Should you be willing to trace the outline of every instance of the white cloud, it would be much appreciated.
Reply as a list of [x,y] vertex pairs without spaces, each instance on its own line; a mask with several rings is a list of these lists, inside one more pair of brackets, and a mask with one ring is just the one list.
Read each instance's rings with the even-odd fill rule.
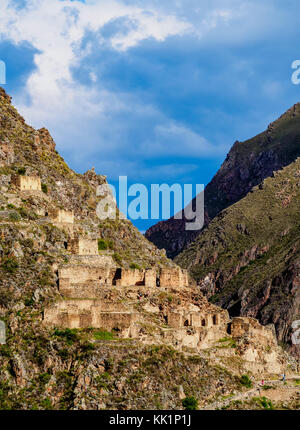
[[159,157],[169,155],[169,156],[188,157],[205,157],[216,156],[225,152],[227,148],[224,146],[215,146],[210,144],[205,138],[186,127],[185,127],[174,122],[168,123],[167,122],[161,125],[157,125],[154,130],[154,134],[155,138],[153,142],[147,142],[143,147],[143,152],[149,156]]
[[[87,32],[93,32],[100,46],[103,41],[99,35],[99,30],[112,21],[122,17],[132,23],[128,31],[118,32],[112,36],[110,41],[113,49],[124,51],[135,46],[145,39],[152,38],[161,42],[170,36],[182,34],[190,29],[190,25],[183,19],[178,19],[170,14],[159,14],[154,8],[126,5],[121,1],[106,1],[102,0],[82,2],[66,0],[26,0],[26,8],[18,8],[9,0],[1,0],[0,9],[0,37],[16,44],[26,42],[38,51],[34,57],[35,68],[27,80],[25,89],[14,97],[15,104],[29,123],[36,127],[46,126],[58,140],[58,144],[63,141],[65,149],[74,149],[74,159],[81,157],[81,152],[75,152],[82,148],[83,141],[86,155],[95,151],[95,147],[103,146],[105,152],[109,151],[112,157],[118,145],[122,145],[122,126],[115,125],[110,137],[115,137],[109,144],[109,148],[103,137],[96,139],[100,125],[104,129],[112,126],[108,123],[115,113],[125,112],[131,109],[135,111],[137,107],[129,96],[112,93],[106,90],[94,70],[88,72],[92,84],[88,86],[81,85],[72,77],[72,67],[80,66],[90,49],[89,45],[82,49],[81,44]],[[141,111],[153,110],[151,107],[140,107]]]
[[[143,105],[131,95],[114,93],[106,89],[96,69],[87,71],[91,84],[84,86],[74,79],[71,68],[81,66],[90,51],[90,45],[81,46],[87,32],[92,32],[100,47],[104,41],[99,32],[106,25],[119,19],[124,20],[130,24],[127,30],[118,31],[111,35],[110,42],[113,49],[124,52],[151,38],[161,43],[169,37],[193,34],[209,44],[217,36],[223,41],[223,32],[228,39],[228,33],[233,34],[236,41],[242,39],[238,37],[256,21],[262,23],[254,14],[253,4],[247,1],[241,6],[238,0],[213,0],[206,2],[195,0],[151,0],[147,2],[137,0],[133,1],[115,0],[89,0],[85,2],[65,0],[26,0],[26,7],[18,8],[12,0],[0,0],[0,38],[19,44],[25,42],[34,47],[37,52],[34,56],[35,68],[27,80],[25,89],[15,97],[14,101],[26,120],[36,127],[47,126],[56,139],[59,147],[62,142],[65,149],[73,152],[72,157],[78,164],[82,156],[81,152],[84,147],[84,158],[88,159],[91,154],[103,153],[108,164],[109,158],[127,155],[152,158],[161,156],[196,157],[216,156],[225,151],[223,146],[215,147],[200,134],[175,121],[151,104]],[[129,117],[136,115],[138,122],[147,121],[152,122],[151,136],[143,141],[136,142],[134,147],[125,144],[123,137],[126,133],[124,121],[119,120],[121,115]],[[177,168],[162,166],[164,173],[182,172]],[[148,174],[161,174],[157,168]],[[248,33],[252,35],[257,30],[255,26]],[[114,171],[107,165],[106,171]],[[132,169],[139,167],[134,162]],[[265,4],[257,7],[266,8]],[[228,26],[234,22],[235,26]]]
[[[87,89],[79,88],[72,78],[71,67],[79,64],[86,53],[77,48],[88,30],[96,32],[112,20],[121,17],[126,17],[136,24],[135,29],[126,34],[119,34],[112,38],[111,43],[115,49],[125,50],[150,37],[162,41],[170,35],[180,34],[188,29],[189,25],[173,16],[160,16],[154,11],[146,11],[137,7],[125,5],[118,1],[89,1],[85,4],[77,1],[72,2],[68,0],[27,0],[27,8],[18,8],[13,6],[10,0],[2,0],[0,7],[0,36],[17,44],[25,41],[33,46],[39,53],[35,54],[34,61],[37,68],[28,79],[27,86],[27,93],[31,96],[32,103],[30,107],[21,105],[22,110],[29,120],[38,123],[45,120],[46,113],[60,115],[62,110],[69,110],[77,99],[86,93],[86,98],[94,99],[95,93],[87,94]],[[103,108],[101,100],[98,100],[99,106],[97,110]],[[44,111],[40,116],[41,106]],[[93,74],[91,79],[96,80]]]

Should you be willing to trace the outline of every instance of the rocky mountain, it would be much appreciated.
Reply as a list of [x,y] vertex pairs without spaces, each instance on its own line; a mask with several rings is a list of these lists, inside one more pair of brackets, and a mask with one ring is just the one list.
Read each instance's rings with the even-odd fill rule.
[[[33,130],[12,106],[10,97],[0,88],[0,384],[0,409],[182,409],[191,403],[205,409],[211,404],[220,409],[225,399],[246,395],[254,382],[263,375],[274,378],[287,369],[293,376],[298,370],[298,362],[278,345],[273,325],[262,326],[253,318],[230,318],[227,311],[208,301],[194,281],[162,252],[141,235],[128,220],[119,219],[100,221],[96,213],[96,206],[103,197],[96,194],[96,186],[106,184],[105,176],[97,175],[92,168],[82,176],[70,169],[55,149],[55,143],[46,129]],[[250,403],[255,410],[264,408],[263,400]],[[299,407],[293,391],[288,407]],[[3,325],[7,335],[3,341]]]
[[[300,320],[300,241],[299,218],[300,194],[300,157],[251,189],[247,196],[224,210],[214,218],[192,244],[176,257],[175,261],[183,267],[188,268],[202,290],[210,299],[210,301],[228,310],[231,315],[250,316],[259,319],[262,324],[275,323],[278,340],[291,344],[292,322]],[[295,155],[295,148],[289,151]],[[282,143],[286,135],[282,134]]]
[[[267,130],[251,139],[244,142],[235,142],[220,169],[210,183],[206,186],[204,195],[205,207],[205,224],[208,225],[211,220],[224,209],[235,203],[245,196],[252,188],[260,183],[274,172],[290,164],[300,155],[300,104],[296,104],[277,120],[268,126]],[[190,243],[199,235],[201,231],[193,232],[185,231],[185,221],[184,216],[182,220],[169,219],[153,226],[145,233],[145,237],[161,249],[166,249],[167,255],[172,258],[184,250],[186,246]]]
[[[106,177],[102,175],[96,175],[93,169],[82,175],[76,173],[66,165],[63,159],[55,149],[55,144],[49,132],[44,128],[37,131],[28,125],[11,104],[11,98],[0,88],[0,163],[1,209],[0,216],[2,220],[9,219],[13,216],[26,220],[36,221],[40,218],[45,217],[47,213],[56,208],[74,211],[78,226],[78,233],[86,229],[94,236],[103,240],[103,246],[111,250],[114,256],[124,267],[132,264],[151,267],[156,264],[168,265],[173,264],[165,258],[165,253],[160,251],[143,237],[130,221],[120,219],[100,221],[97,217],[96,212],[97,203],[101,200],[96,195],[96,186],[106,184]],[[10,191],[10,177],[17,174],[39,176],[42,182],[43,196],[34,196],[25,201]],[[63,232],[57,232],[60,238],[56,245],[57,251],[64,248],[65,237]]]

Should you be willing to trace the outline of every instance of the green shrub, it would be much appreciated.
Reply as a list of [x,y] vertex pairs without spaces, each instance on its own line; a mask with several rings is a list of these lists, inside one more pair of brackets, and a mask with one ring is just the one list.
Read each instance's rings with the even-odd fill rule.
[[10,204],[7,205],[7,208],[10,209],[15,209],[16,207],[16,206],[10,203]]
[[217,348],[236,348],[237,346],[236,342],[230,337],[225,337],[223,338],[218,340],[219,343],[223,345],[217,346]]
[[78,334],[76,329],[70,329],[68,328],[63,330],[57,329],[54,330],[54,336],[60,337],[65,339],[67,344],[72,345],[74,341],[78,340]]
[[19,175],[25,175],[26,171],[26,168],[24,167],[22,167],[18,169],[17,172]]
[[182,406],[187,410],[197,410],[198,408],[198,402],[196,398],[192,396],[188,397],[186,397],[186,398],[182,400]]
[[51,377],[52,376],[48,373],[41,373],[39,376],[39,380],[41,384],[45,385],[50,381]]
[[263,388],[263,390],[267,391],[265,390],[270,390],[274,389],[274,386],[268,385],[264,385]]
[[99,251],[104,250],[110,249],[114,249],[114,242],[111,240],[98,239],[98,247]]
[[58,351],[58,356],[64,360],[68,359],[69,355],[69,352],[67,348],[64,348]]
[[130,269],[134,269],[141,270],[141,267],[136,263],[131,263],[130,265]]
[[26,209],[22,207],[19,208],[19,213],[21,217],[26,218],[28,217],[28,213]]
[[52,403],[50,398],[46,398],[42,400],[41,404],[42,408],[46,410],[50,410],[53,409]]
[[264,409],[273,410],[274,408],[273,404],[272,404],[271,400],[269,400],[265,397],[255,397],[251,400],[254,402],[258,405],[264,408]]
[[107,372],[102,373],[102,374],[95,377],[95,381],[99,389],[103,388],[107,390],[108,388],[108,384],[111,378],[110,374]]
[[248,375],[242,375],[242,378],[241,376],[240,381],[241,385],[242,385],[248,388],[252,388],[253,384],[251,380]]
[[34,305],[34,301],[32,297],[30,298],[25,299],[24,303],[25,305],[25,306],[29,307]]
[[99,330],[99,331],[94,332],[94,338],[97,340],[113,340],[114,338],[114,333],[106,331]]
[[115,262],[121,265],[122,263],[122,258],[118,253],[114,253],[113,256],[113,260],[114,258]]
[[16,212],[13,212],[9,214],[9,219],[14,222],[16,221],[20,221],[21,219],[21,218],[20,214]]
[[48,188],[47,184],[43,183],[42,182],[41,187],[42,191],[46,194],[48,194]]
[[2,267],[6,272],[13,273],[16,271],[19,266],[16,258],[14,257],[9,257],[4,260],[2,264]]
[[94,344],[87,341],[80,345],[80,347],[82,356],[87,356],[91,353],[96,349],[96,346]]
[[103,250],[107,250],[108,249],[108,245],[106,241],[103,239],[98,239],[98,249],[99,251]]

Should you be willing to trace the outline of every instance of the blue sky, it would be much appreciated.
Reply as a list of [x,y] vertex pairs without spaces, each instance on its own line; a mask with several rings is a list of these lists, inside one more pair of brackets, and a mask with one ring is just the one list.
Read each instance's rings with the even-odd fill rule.
[[[300,87],[291,84],[292,62],[300,58],[299,38],[300,30],[298,22],[300,11],[299,0],[262,0],[258,1],[216,0],[131,0],[87,0],[82,2],[66,0],[0,0],[0,59],[6,62],[7,70],[6,90],[13,96],[13,101],[28,123],[38,128],[44,126],[48,128],[56,141],[58,149],[72,168],[82,173],[92,166],[114,184],[119,175],[127,175],[129,183],[178,183],[207,184],[216,172],[235,140],[244,140],[264,130],[267,125],[300,99]],[[142,231],[156,220],[134,222]]]

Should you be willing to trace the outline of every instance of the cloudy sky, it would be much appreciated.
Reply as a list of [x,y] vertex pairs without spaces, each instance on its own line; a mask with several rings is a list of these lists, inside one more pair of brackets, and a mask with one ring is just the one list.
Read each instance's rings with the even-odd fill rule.
[[[291,84],[292,62],[300,58],[300,29],[299,22],[300,4],[297,0],[163,0],[0,0],[0,57],[7,65],[7,83],[4,88],[13,96],[14,103],[28,123],[38,128],[46,125],[57,142],[57,147],[71,167],[82,173],[93,165],[98,173],[106,174],[111,182],[115,183],[119,175],[127,175],[130,183],[181,183],[206,184],[212,178],[235,140],[244,140],[262,131],[268,124],[300,99],[300,87]],[[135,223],[142,231],[155,221],[139,221]]]

